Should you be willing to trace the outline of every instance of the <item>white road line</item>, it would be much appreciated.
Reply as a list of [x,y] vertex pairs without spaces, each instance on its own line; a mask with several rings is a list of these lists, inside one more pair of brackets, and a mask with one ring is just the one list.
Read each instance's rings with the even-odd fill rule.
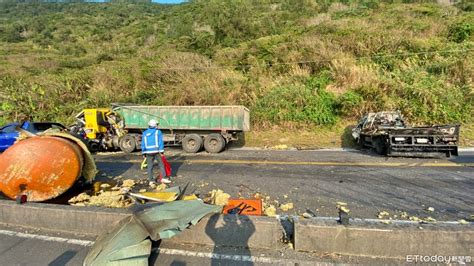
[[[217,253],[189,251],[176,249],[161,248],[157,248],[153,251],[157,251],[161,254],[186,256],[191,257],[196,257],[213,259],[224,260],[229,260],[241,262],[265,263],[270,264],[294,264],[295,261],[279,259],[267,257],[260,257],[241,255],[217,254]],[[32,239],[36,239],[46,241],[64,243],[83,246],[90,246],[95,242],[86,240],[72,239],[57,237],[18,232],[6,230],[0,230],[0,235],[4,235]],[[300,262],[304,264],[304,260]]]
[[89,246],[93,244],[93,241],[75,239],[71,239],[59,237],[56,237],[41,235],[26,233],[17,232],[5,230],[0,230],[0,234],[11,236],[13,236],[23,238],[36,239],[45,241],[58,242],[84,246]]
[[193,257],[207,258],[217,260],[229,260],[241,262],[265,263],[270,264],[293,264],[297,261],[279,259],[267,257],[259,257],[243,255],[235,255],[221,254],[206,252],[198,252],[182,250],[174,249],[161,248],[157,248],[153,250],[157,250],[160,254],[175,255]]

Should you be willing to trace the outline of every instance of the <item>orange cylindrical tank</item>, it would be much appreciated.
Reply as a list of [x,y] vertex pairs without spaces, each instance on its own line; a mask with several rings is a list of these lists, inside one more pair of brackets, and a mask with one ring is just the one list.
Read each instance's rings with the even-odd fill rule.
[[24,193],[27,197],[27,201],[43,201],[57,197],[68,190],[76,181],[81,174],[84,161],[83,155],[79,147],[73,142],[60,137],[46,136],[37,136],[20,141],[9,148],[2,154],[0,154],[0,191],[13,200],[19,195]]

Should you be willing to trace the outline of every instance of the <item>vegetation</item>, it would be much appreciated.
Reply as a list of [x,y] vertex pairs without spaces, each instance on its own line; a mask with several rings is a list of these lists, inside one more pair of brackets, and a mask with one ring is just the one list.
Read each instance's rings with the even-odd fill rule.
[[24,113],[37,120],[56,120],[66,123],[71,122],[74,114],[85,107],[108,106],[113,102],[127,102],[144,104],[199,105],[241,104],[251,108],[254,128],[266,129],[277,126],[281,128],[330,128],[337,124],[346,124],[368,111],[400,109],[412,123],[425,124],[457,122],[471,125],[473,121],[474,33],[474,6],[466,1],[454,6],[438,4],[434,1],[388,1],[268,0],[194,0],[189,3],[175,6],[119,1],[108,3],[82,3],[78,1],[55,3],[34,2],[20,3],[6,1],[0,2],[0,124],[18,119]]

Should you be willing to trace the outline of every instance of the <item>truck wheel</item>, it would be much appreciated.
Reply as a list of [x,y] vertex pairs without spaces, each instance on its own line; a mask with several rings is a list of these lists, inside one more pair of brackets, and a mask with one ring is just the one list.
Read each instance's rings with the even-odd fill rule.
[[226,143],[223,137],[219,134],[209,134],[211,135],[206,136],[204,140],[204,147],[207,152],[212,153],[217,153],[221,152],[224,148],[226,144]]
[[134,137],[130,135],[124,135],[119,142],[120,149],[124,152],[126,153],[130,153],[134,151],[136,148],[136,142]]
[[87,145],[90,152],[93,153],[97,153],[100,149],[100,144],[96,142],[90,141]]
[[202,148],[203,142],[202,138],[199,135],[195,134],[191,134],[187,135],[183,138],[182,143],[183,150],[188,153],[196,153]]
[[378,138],[374,140],[374,148],[377,154],[382,155],[386,155],[386,149],[387,151],[385,144],[384,144],[382,139],[380,138]]

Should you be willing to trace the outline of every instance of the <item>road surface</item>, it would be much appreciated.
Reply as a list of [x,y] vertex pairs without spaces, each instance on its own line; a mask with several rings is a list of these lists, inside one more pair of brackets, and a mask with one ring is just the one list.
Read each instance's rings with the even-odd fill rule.
[[[301,214],[308,209],[320,216],[337,216],[336,202],[346,202],[350,210],[350,216],[358,218],[376,218],[379,211],[387,211],[393,219],[399,219],[403,212],[421,218],[432,217],[438,220],[448,220],[471,219],[474,211],[474,152],[461,152],[460,157],[446,158],[389,158],[376,155],[369,151],[280,151],[258,150],[231,150],[218,154],[209,154],[204,152],[196,154],[186,154],[177,149],[169,149],[166,154],[172,165],[175,185],[184,185],[189,183],[188,191],[204,196],[213,189],[218,188],[228,193],[233,197],[250,197],[259,192],[264,198],[269,195],[271,204],[293,203],[295,208],[287,212],[279,210],[279,214]],[[145,171],[140,170],[141,154],[104,153],[96,155],[97,165],[101,172],[98,179],[109,181],[114,177],[121,176],[125,179],[140,179],[146,177]]]

